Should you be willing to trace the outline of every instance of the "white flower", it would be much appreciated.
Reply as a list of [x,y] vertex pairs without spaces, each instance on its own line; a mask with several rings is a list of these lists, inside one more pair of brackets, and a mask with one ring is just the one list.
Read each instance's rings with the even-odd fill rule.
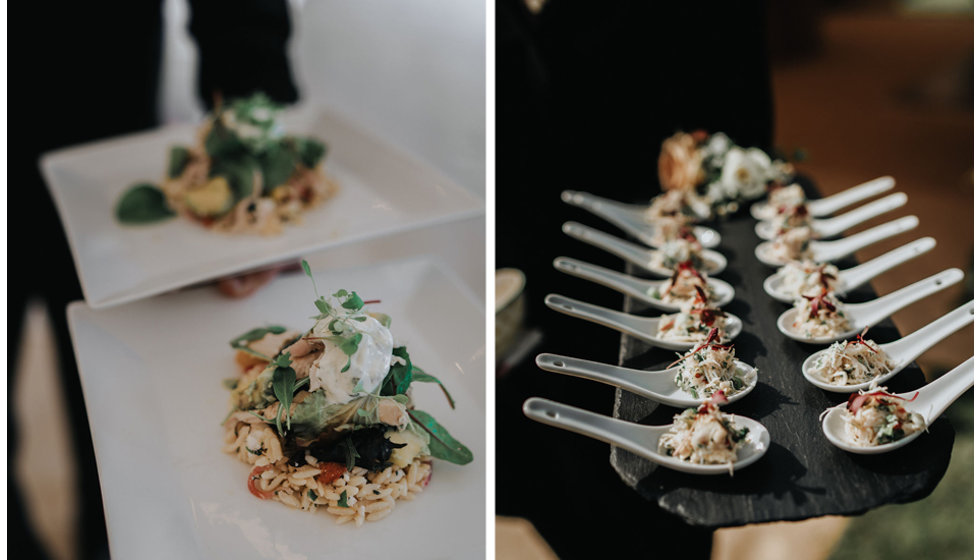
[[772,161],[766,153],[757,148],[744,149],[737,147],[732,147],[726,155],[722,170],[720,181],[722,189],[726,196],[733,199],[739,197],[747,199],[752,199],[763,195],[766,191],[766,186],[771,177],[772,171]]

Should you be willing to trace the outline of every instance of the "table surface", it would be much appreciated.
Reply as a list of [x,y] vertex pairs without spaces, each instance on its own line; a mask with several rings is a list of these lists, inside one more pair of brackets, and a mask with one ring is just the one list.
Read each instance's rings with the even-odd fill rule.
[[[847,399],[847,394],[828,393],[808,383],[801,374],[802,361],[821,346],[803,344],[786,338],[776,328],[776,319],[788,306],[765,294],[762,281],[775,270],[757,261],[752,251],[760,241],[753,231],[755,221],[744,209],[734,216],[712,224],[722,235],[720,250],[730,261],[725,271],[717,276],[735,287],[735,299],[724,308],[744,321],[744,331],[734,340],[737,358],[758,368],[759,384],[751,394],[727,407],[725,411],[751,417],[763,423],[771,434],[771,445],[763,459],[731,476],[698,476],[663,468],[620,448],[612,447],[611,463],[622,479],[644,497],[692,525],[713,528],[777,521],[791,521],[826,515],[856,515],[885,504],[907,502],[924,498],[935,488],[948,467],[954,435],[950,422],[943,416],[929,428],[929,432],[903,448],[884,455],[851,455],[831,445],[824,437],[818,418],[822,411]],[[650,425],[668,424],[679,410],[618,389],[615,398],[614,417]],[[675,354],[626,335],[621,338],[620,365],[642,369],[659,369],[675,359]],[[887,383],[890,392],[912,391],[925,383],[921,370],[914,363]],[[870,329],[867,337],[883,344],[901,336],[890,320]],[[644,303],[627,297],[623,308],[628,312],[651,316],[660,314]],[[867,301],[877,296],[868,285],[852,291],[844,301],[851,303]],[[853,259],[837,263],[843,269],[857,264]],[[816,191],[810,183],[805,186],[811,196]],[[627,270],[632,274],[643,275],[635,267]]]

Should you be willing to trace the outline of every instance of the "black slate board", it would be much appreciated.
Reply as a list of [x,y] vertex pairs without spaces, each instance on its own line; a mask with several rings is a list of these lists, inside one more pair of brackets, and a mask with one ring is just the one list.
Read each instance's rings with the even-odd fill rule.
[[[752,251],[761,240],[754,233],[755,220],[743,209],[737,216],[712,224],[722,235],[720,250],[730,260],[725,271],[717,276],[735,287],[735,298],[725,309],[743,320],[744,330],[735,340],[736,357],[759,369],[759,383],[751,395],[724,408],[728,412],[744,415],[760,421],[769,429],[772,441],[766,456],[751,466],[736,472],[734,476],[698,476],[661,468],[625,450],[613,446],[610,462],[623,480],[645,498],[694,526],[715,528],[776,521],[791,521],[826,515],[856,515],[885,504],[906,502],[924,498],[935,488],[948,467],[954,434],[947,418],[939,418],[922,437],[897,451],[881,455],[851,455],[831,445],[823,436],[818,418],[822,410],[846,400],[847,395],[826,392],[806,382],[800,370],[803,359],[822,347],[789,340],[776,328],[776,319],[788,306],[769,297],[762,288],[763,280],[775,271],[757,261]],[[628,392],[616,390],[614,417],[651,425],[668,424],[678,409],[658,404]],[[641,369],[659,369],[676,358],[675,354],[625,335],[621,339],[620,364]],[[921,370],[914,363],[887,383],[890,392],[912,391],[925,383]],[[884,344],[901,336],[890,321],[871,328],[867,337]],[[640,301],[626,297],[624,310],[651,317],[660,314]],[[844,301],[854,303],[877,297],[871,287],[854,290]],[[857,263],[852,260],[838,263],[843,270]],[[923,232],[912,232],[903,241],[915,240]],[[642,277],[640,270],[632,266],[628,272]],[[804,185],[811,196],[815,192],[811,184]]]

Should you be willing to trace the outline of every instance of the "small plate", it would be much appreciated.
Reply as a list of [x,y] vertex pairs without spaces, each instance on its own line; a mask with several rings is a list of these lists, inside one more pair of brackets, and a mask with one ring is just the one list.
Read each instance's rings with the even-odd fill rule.
[[339,182],[340,192],[320,206],[303,214],[301,223],[286,225],[278,236],[234,235],[212,231],[182,217],[140,226],[122,225],[113,214],[120,195],[136,182],[159,183],[164,176],[170,145],[194,143],[199,125],[173,126],[46,153],[41,159],[42,171],[56,204],[68,238],[86,302],[95,309],[124,303],[200,282],[288,260],[309,252],[482,214],[484,203],[438,172],[325,108],[307,107],[286,114],[283,122],[288,133],[318,137],[328,144],[325,172]]
[[431,485],[414,501],[399,501],[389,517],[362,526],[338,525],[327,512],[305,512],[253,497],[245,487],[249,467],[222,451],[222,421],[228,409],[228,394],[221,381],[238,373],[229,339],[262,324],[279,324],[299,330],[311,327],[315,296],[310,280],[301,273],[281,276],[248,300],[230,300],[209,289],[193,289],[98,311],[80,301],[69,305],[68,314],[102,482],[111,553],[114,558],[248,558],[384,558],[396,550],[399,558],[482,557],[485,551],[485,313],[482,305],[437,261],[418,259],[343,271],[322,272],[311,259],[320,294],[342,288],[355,289],[367,299],[382,299],[376,310],[390,314],[396,344],[406,344],[414,362],[442,380],[457,402],[452,411],[436,384],[413,385],[413,396],[420,408],[429,412],[474,453],[475,461],[463,467],[436,460]]

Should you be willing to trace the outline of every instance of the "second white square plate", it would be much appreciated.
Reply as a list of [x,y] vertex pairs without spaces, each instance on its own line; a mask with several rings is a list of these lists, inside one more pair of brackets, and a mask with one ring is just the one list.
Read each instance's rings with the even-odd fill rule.
[[110,309],[95,310],[80,301],[69,306],[68,315],[97,457],[113,558],[167,559],[178,558],[300,559],[365,558],[482,558],[485,552],[485,326],[483,308],[438,261],[415,259],[344,271],[318,272],[314,260],[312,266],[320,293],[331,293],[341,288],[356,290],[364,299],[382,299],[371,308],[391,315],[396,344],[406,344],[414,363],[442,380],[457,402],[452,411],[436,384],[414,384],[413,396],[420,409],[427,410],[474,453],[474,461],[464,467],[436,460],[431,483],[415,501],[399,501],[390,516],[361,526],[337,525],[326,512],[308,513],[253,497],[245,486],[250,467],[221,451],[223,432],[220,424],[228,409],[228,393],[221,380],[237,375],[234,354],[227,341],[257,325],[280,324],[299,331],[312,325],[315,298],[311,281],[301,273],[280,277],[248,300],[228,300],[209,287],[180,291]]
[[165,222],[136,226],[120,224],[113,213],[121,193],[137,182],[159,183],[164,175],[170,145],[193,143],[198,126],[174,126],[69,148],[43,155],[41,162],[42,171],[62,219],[87,303],[94,308],[108,307],[224,276],[295,258],[301,254],[481,214],[484,203],[440,173],[325,108],[305,107],[285,114],[284,122],[287,133],[317,137],[328,144],[325,172],[338,180],[341,192],[321,206],[304,214],[302,223],[285,226],[281,236],[231,235],[212,231],[179,216]]

